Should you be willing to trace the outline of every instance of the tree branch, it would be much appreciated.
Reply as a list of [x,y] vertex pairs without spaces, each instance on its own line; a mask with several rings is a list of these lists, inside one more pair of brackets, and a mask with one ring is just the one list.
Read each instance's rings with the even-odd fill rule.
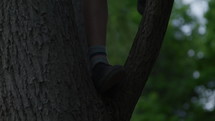
[[125,81],[120,89],[115,95],[114,99],[116,104],[118,108],[118,112],[117,114],[121,116],[114,116],[116,117],[120,117],[120,119],[115,119],[117,120],[124,121],[128,121],[130,118],[136,104],[140,96],[149,76],[149,75],[159,53],[164,37],[167,27],[172,8],[174,0],[146,0],[146,6],[140,26],[128,58],[126,63],[125,66],[128,76],[127,81]]

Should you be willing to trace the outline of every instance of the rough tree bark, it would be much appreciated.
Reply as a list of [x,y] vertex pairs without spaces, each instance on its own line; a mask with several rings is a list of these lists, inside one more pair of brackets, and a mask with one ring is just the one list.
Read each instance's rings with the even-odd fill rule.
[[72,0],[2,0],[0,3],[0,121],[129,121],[134,108],[143,89],[152,67],[158,55],[167,26],[172,7],[173,0],[146,0],[146,7],[141,24],[129,56],[125,66],[128,76],[126,81],[112,92],[106,95],[101,95],[97,93],[90,78],[90,73],[87,67],[88,61],[85,56],[85,52],[82,48],[87,46],[78,38],[77,26],[75,22]]

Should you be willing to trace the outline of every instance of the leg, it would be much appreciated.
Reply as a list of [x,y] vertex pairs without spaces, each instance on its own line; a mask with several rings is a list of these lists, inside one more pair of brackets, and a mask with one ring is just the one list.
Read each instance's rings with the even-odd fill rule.
[[108,13],[107,0],[84,0],[84,9],[85,25],[87,36],[88,43],[89,49],[89,55],[91,62],[91,66],[92,68],[96,66],[95,65],[99,63],[103,63],[108,64],[108,61],[106,55],[106,35],[107,23]]
[[145,7],[146,2],[145,4],[146,0],[138,0],[137,7],[138,12],[142,15],[144,11]]
[[84,8],[85,20],[87,35],[88,41],[88,45],[91,46],[95,46],[100,45],[105,46],[106,42],[106,35],[107,23],[108,13],[107,0],[84,0]]
[[84,13],[86,29],[87,36],[89,49],[89,56],[91,61],[92,73],[92,79],[94,82],[95,86],[100,93],[104,93],[111,89],[113,87],[117,85],[120,81],[124,80],[123,78],[125,74],[124,73],[124,69],[120,66],[113,66],[109,65],[107,60],[106,53],[106,46],[105,48],[106,42],[106,35],[107,23],[108,13],[107,0],[84,0]]

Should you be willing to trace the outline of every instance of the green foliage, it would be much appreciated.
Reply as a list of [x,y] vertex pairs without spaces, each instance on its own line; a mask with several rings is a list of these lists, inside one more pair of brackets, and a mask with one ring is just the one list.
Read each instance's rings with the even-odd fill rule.
[[108,53],[110,61],[113,64],[117,64],[125,62],[126,57],[127,58],[130,48],[132,44],[133,39],[136,33],[138,25],[140,21],[141,16],[137,13],[136,9],[134,6],[136,5],[135,1],[127,1],[121,0],[113,1],[115,0],[110,0],[109,3],[109,17],[108,36],[108,44],[107,42],[108,48]]
[[[180,1],[175,1],[175,5],[172,14],[171,18],[160,55],[156,63],[146,86],[143,94],[139,101],[133,114],[132,121],[215,121],[215,109],[214,111],[215,100],[215,38],[214,34],[215,30],[215,0],[210,0],[208,5],[209,5],[208,11],[205,15],[206,23],[201,23],[196,16],[192,15],[190,11],[191,7],[191,4],[184,4]],[[136,1],[113,0],[109,0],[109,14],[108,41],[108,49],[110,62],[113,64],[122,64],[126,61],[132,42],[137,30],[141,18],[136,9]],[[201,0],[193,0],[197,2]]]

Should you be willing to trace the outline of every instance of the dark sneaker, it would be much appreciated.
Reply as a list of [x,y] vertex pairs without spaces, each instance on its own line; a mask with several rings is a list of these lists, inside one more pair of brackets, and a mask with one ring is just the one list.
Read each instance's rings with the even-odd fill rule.
[[145,4],[146,0],[138,0],[137,7],[138,12],[142,15],[144,11],[145,7]]
[[114,66],[112,66],[107,64],[101,63],[97,63],[99,64],[96,64],[92,71],[92,78],[94,82],[96,88],[100,93],[104,93],[108,91],[112,88],[118,84],[122,81],[125,80],[125,71],[123,67],[118,65]]

